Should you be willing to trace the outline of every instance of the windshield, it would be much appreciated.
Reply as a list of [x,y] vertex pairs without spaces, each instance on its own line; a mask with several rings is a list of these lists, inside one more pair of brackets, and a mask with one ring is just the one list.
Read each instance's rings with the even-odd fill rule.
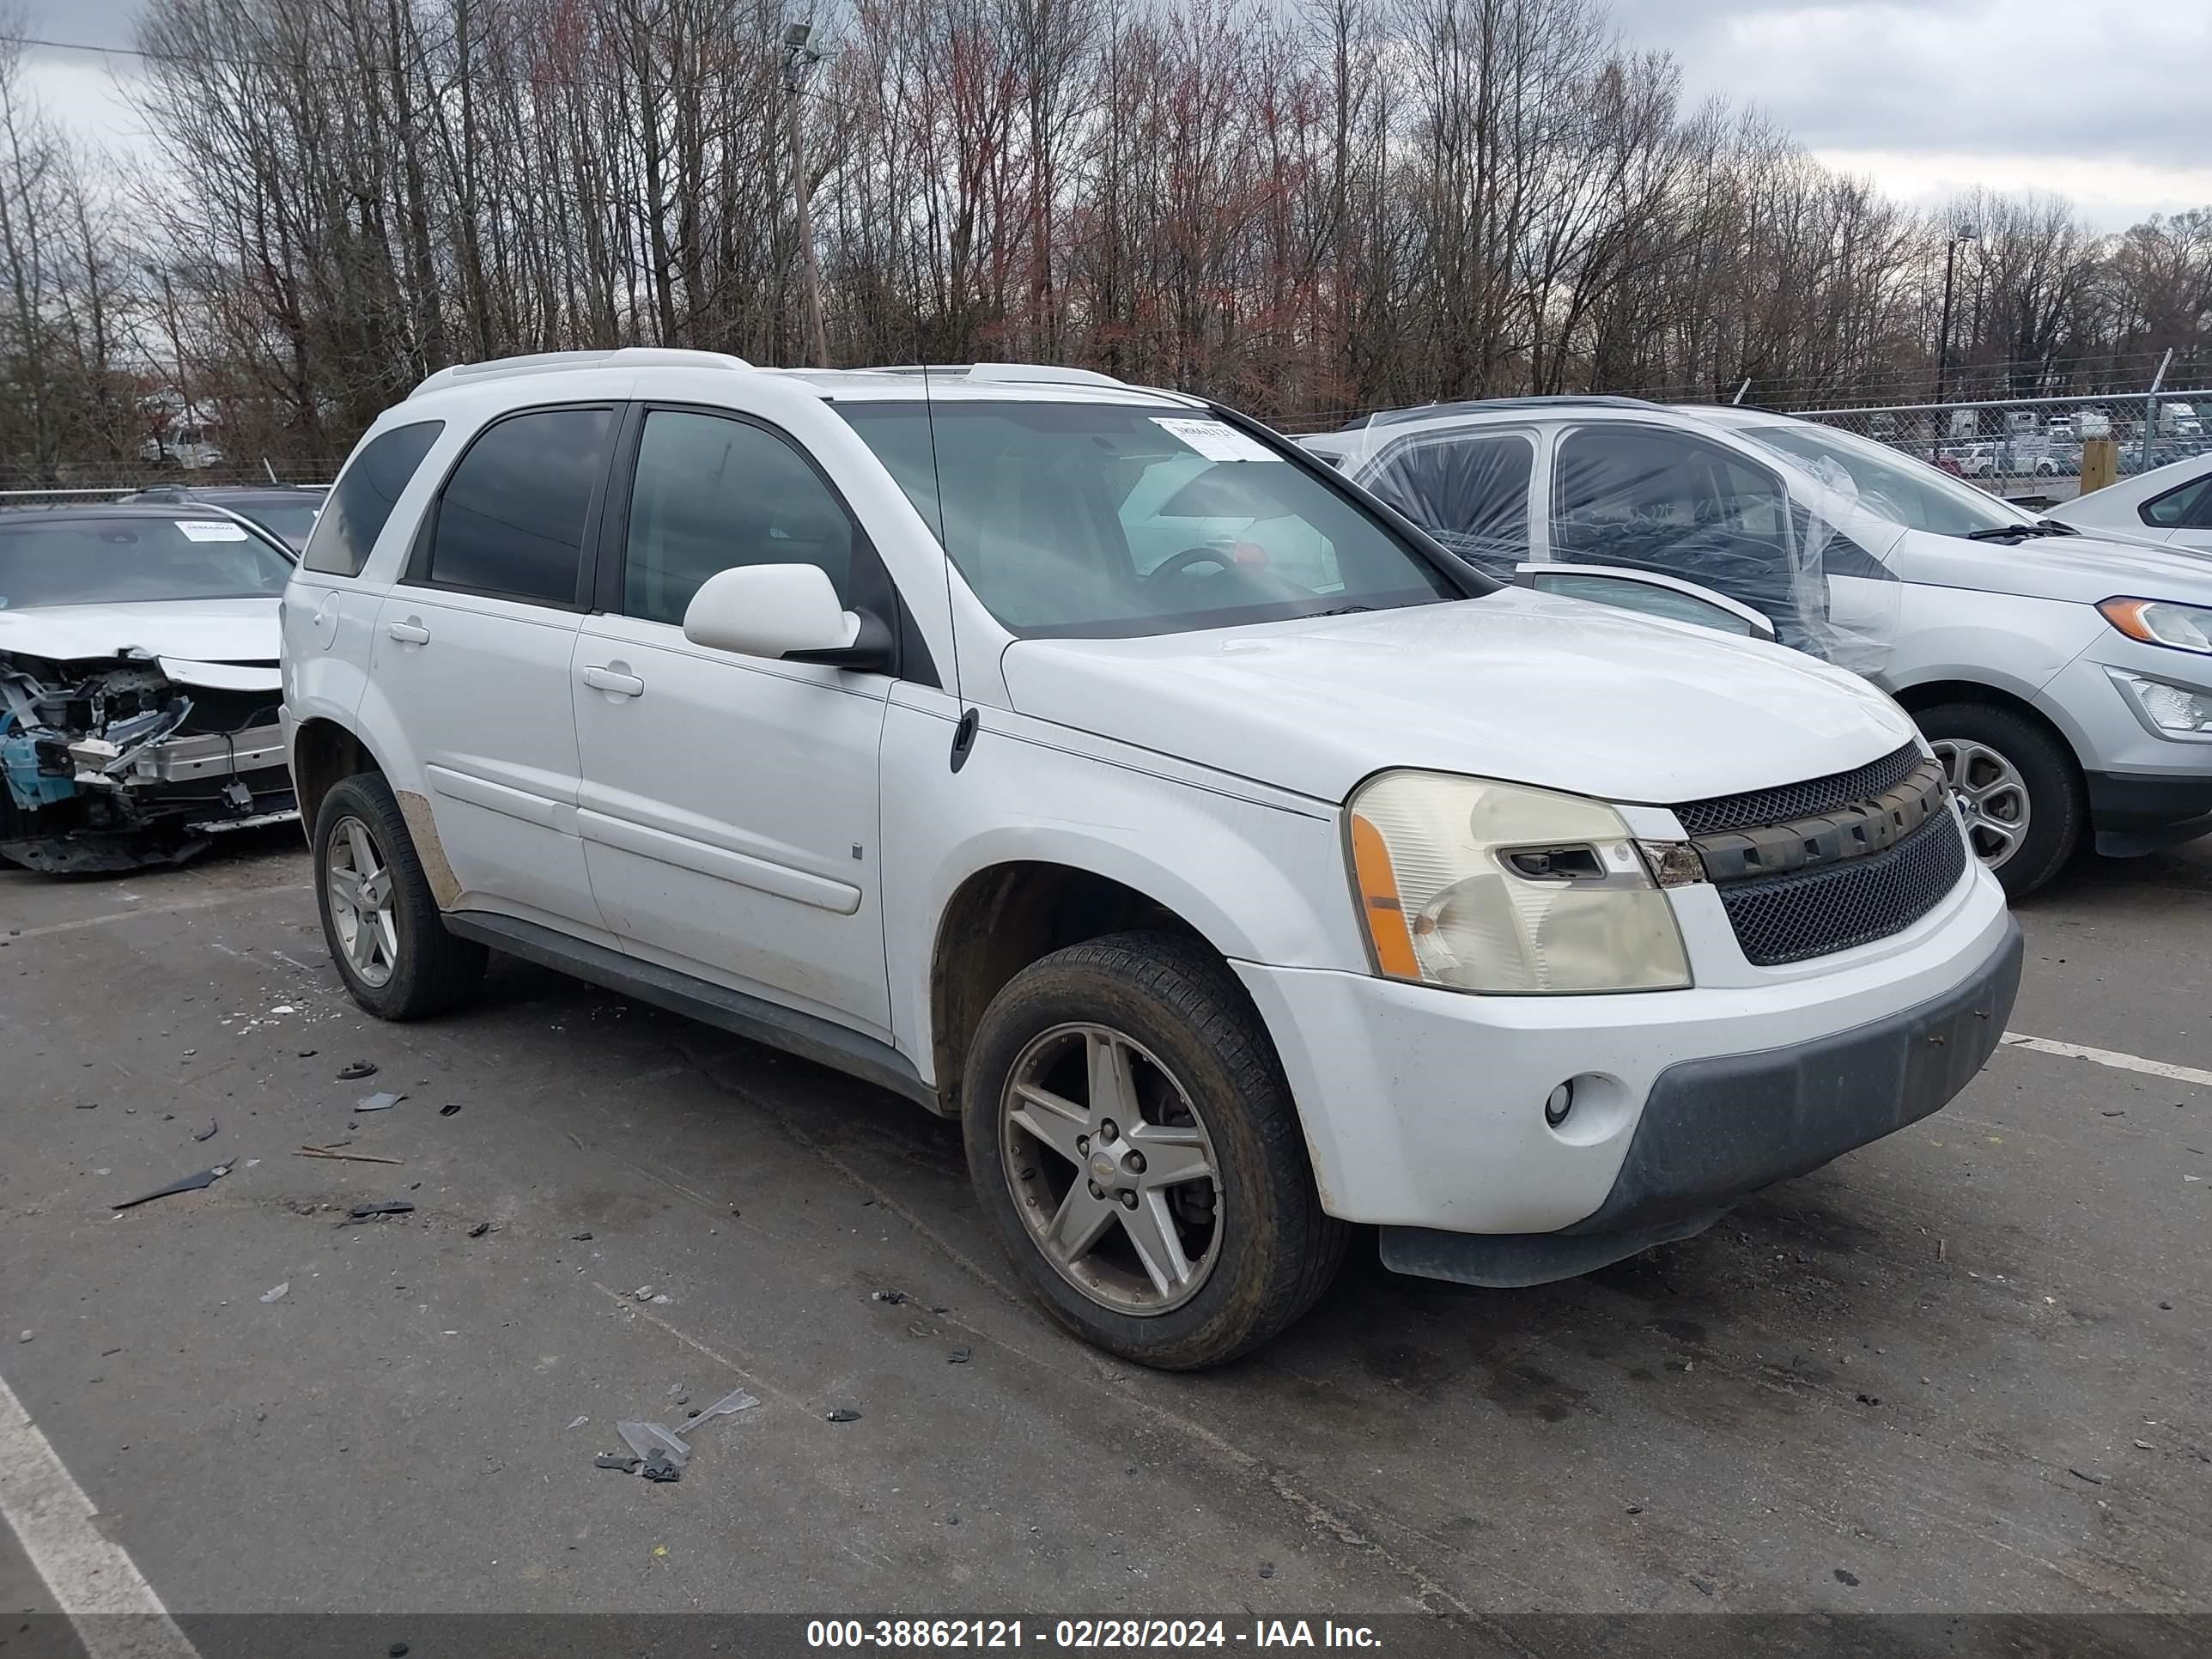
[[1136,406],[953,400],[930,407],[921,402],[853,403],[838,408],[943,538],[953,563],[1000,623],[1022,636],[1121,636],[1190,630],[1355,610],[1393,608],[1464,598],[1447,575],[1352,500],[1257,440],[1204,414]]
[[1738,428],[1739,434],[1778,454],[1811,464],[1830,459],[1844,469],[1855,484],[1858,504],[1894,524],[1948,535],[1964,536],[1978,531],[2013,528],[2033,522],[2033,517],[1972,486],[1885,445],[1850,434],[1808,423]]
[[112,518],[0,521],[0,608],[278,596],[293,568],[285,556],[232,520]]
[[296,551],[303,549],[319,514],[322,504],[318,501],[240,503],[233,509],[274,534]]

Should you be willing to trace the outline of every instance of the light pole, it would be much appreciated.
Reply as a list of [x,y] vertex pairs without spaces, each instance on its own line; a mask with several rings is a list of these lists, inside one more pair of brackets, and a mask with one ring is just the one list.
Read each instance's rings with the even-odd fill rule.
[[1945,401],[1948,379],[1948,362],[1956,252],[1962,244],[1974,240],[1978,233],[1971,225],[1956,226],[1947,242],[1946,269],[1939,331],[1935,401],[1940,405]]
[[811,183],[806,169],[799,105],[805,75],[824,55],[810,47],[811,25],[795,21],[786,29],[783,70],[789,143],[794,175],[797,234],[801,247],[810,349],[814,367],[829,368],[818,266],[811,218]]

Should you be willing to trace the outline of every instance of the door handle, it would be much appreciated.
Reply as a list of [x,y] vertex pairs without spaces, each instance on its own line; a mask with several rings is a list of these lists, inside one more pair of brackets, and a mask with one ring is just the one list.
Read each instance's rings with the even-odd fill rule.
[[646,684],[641,678],[600,665],[586,665],[581,672],[582,681],[589,687],[618,696],[633,697],[642,696]]
[[420,623],[419,619],[411,617],[404,621],[395,621],[387,624],[387,634],[392,640],[404,643],[418,645],[427,643],[431,638],[430,631]]

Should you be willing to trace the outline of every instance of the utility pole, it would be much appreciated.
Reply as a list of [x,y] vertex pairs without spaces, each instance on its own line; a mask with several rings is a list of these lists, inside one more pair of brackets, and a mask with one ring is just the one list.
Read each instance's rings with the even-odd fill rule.
[[1939,332],[1935,402],[1940,405],[1946,401],[1948,349],[1953,301],[1956,251],[1961,244],[1976,240],[1976,230],[1971,226],[1958,226],[1947,241],[1946,270]]
[[783,70],[789,143],[794,176],[797,233],[802,255],[809,342],[813,367],[829,368],[818,265],[811,225],[811,185],[805,157],[799,105],[805,75],[824,55],[809,46],[811,25],[796,21],[787,27]]

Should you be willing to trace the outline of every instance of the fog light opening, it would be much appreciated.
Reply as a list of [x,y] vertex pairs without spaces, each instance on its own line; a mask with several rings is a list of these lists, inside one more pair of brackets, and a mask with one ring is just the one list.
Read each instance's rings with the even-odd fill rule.
[[1547,1124],[1556,1129],[1565,1121],[1573,1108],[1575,1094],[1574,1085],[1571,1079],[1556,1086],[1547,1098],[1543,1109]]

